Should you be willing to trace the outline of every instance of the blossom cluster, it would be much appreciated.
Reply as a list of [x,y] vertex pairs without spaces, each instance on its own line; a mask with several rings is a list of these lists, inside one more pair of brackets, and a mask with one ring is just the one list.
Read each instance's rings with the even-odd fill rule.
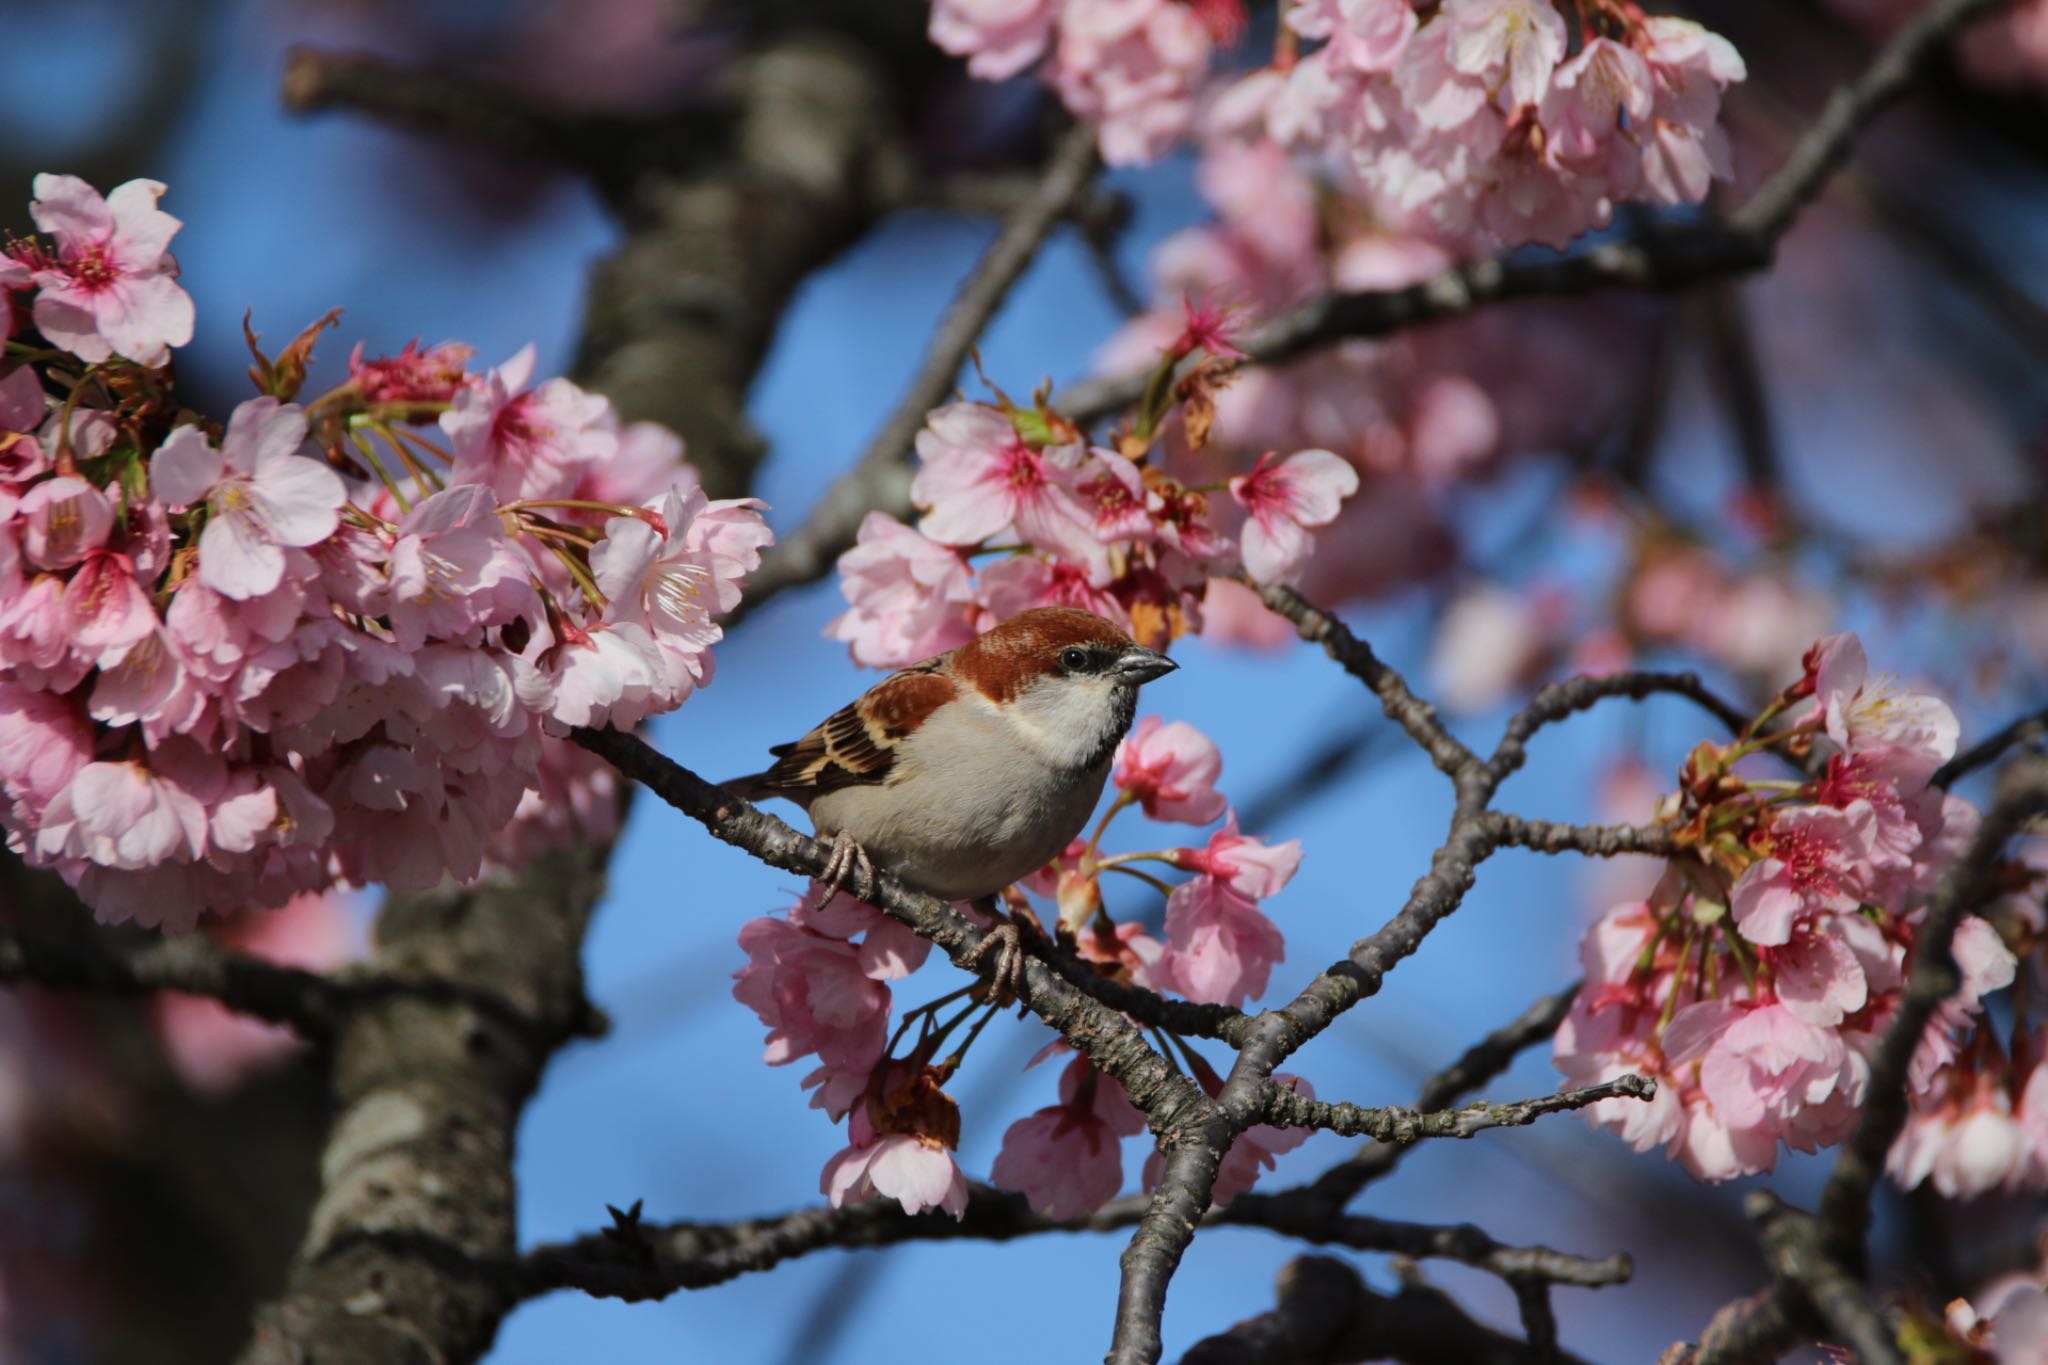
[[[739,934],[749,962],[735,974],[734,994],[769,1028],[764,1059],[773,1066],[811,1058],[816,1065],[803,1080],[814,1105],[849,1123],[849,1145],[826,1166],[820,1186],[835,1205],[877,1194],[898,1200],[909,1213],[936,1207],[960,1216],[967,1191],[956,1157],[960,1112],[942,1088],[997,1008],[976,985],[956,991],[896,1017],[891,984],[919,969],[930,943],[848,894],[814,884],[785,916],[754,919]],[[1260,905],[1283,890],[1302,858],[1298,841],[1273,844],[1242,834],[1217,783],[1223,762],[1216,746],[1193,726],[1147,716],[1117,751],[1111,775],[1118,792],[1093,833],[1023,885],[1054,903],[1057,939],[1111,978],[1197,1001],[1239,1004],[1263,994],[1285,942]],[[1077,1055],[1061,1073],[1058,1102],[1012,1123],[990,1175],[997,1185],[1021,1191],[1047,1217],[1072,1217],[1098,1209],[1123,1188],[1121,1141],[1145,1127],[1118,1083]],[[1112,871],[1165,890],[1147,863],[1194,874],[1168,891],[1162,941],[1138,922],[1119,922],[1106,908],[1101,882]],[[1135,805],[1155,820],[1201,826],[1222,822],[1203,845],[1106,854],[1101,841],[1119,813]],[[1219,1202],[1243,1190],[1307,1134],[1257,1127],[1239,1139],[1216,1186]],[[1191,1047],[1180,1058],[1213,1094],[1222,1082]],[[947,1056],[940,1053],[963,1025],[966,1038]],[[1304,1080],[1284,1078],[1310,1094]]]
[[1071,112],[1096,123],[1102,155],[1112,165],[1155,161],[1192,128],[1212,61],[1219,50],[1232,44],[1246,25],[1243,0],[934,0],[928,29],[934,42],[950,53],[968,58],[969,73],[986,80],[1005,80],[1047,57],[1045,76]]
[[0,277],[10,338],[0,384],[0,814],[13,849],[60,872],[103,917],[188,929],[202,913],[270,907],[344,883],[427,887],[615,819],[593,762],[549,735],[575,725],[631,724],[678,705],[711,677],[717,613],[732,607],[769,536],[755,502],[707,500],[672,434],[648,424],[622,426],[606,401],[560,378],[534,383],[531,347],[492,371],[471,371],[468,348],[451,344],[350,361],[347,381],[303,404],[297,400],[323,319],[272,360],[249,337],[258,392],[217,424],[182,407],[168,367],[169,349],[189,337],[192,311],[166,247],[180,224],[155,206],[163,186],[136,180],[103,197],[74,177],[39,175],[31,214],[47,237],[9,244]]
[[[1037,606],[1066,605],[1093,611],[1157,648],[1200,626],[1202,600],[1212,579],[1242,572],[1261,582],[1287,583],[1298,577],[1316,547],[1311,532],[1330,523],[1359,484],[1355,468],[1326,449],[1266,452],[1250,469],[1205,483],[1189,483],[1170,472],[1159,448],[1167,415],[1213,407],[1207,378],[1235,355],[1223,314],[1189,304],[1180,332],[1158,355],[1145,407],[1107,443],[1095,444],[1043,401],[1024,409],[998,393],[997,403],[957,401],[934,411],[915,442],[921,465],[910,492],[923,514],[914,528],[882,512],[870,513],[838,567],[849,609],[827,628],[863,666],[896,667],[954,648],[1000,621]],[[1226,492],[1240,523],[1234,538],[1220,520],[1211,495]],[[1177,379],[1176,371],[1191,356],[1201,357]]]
[[1447,0],[1424,20],[1407,0],[1316,0],[1290,7],[1287,22],[1297,37],[1322,44],[1291,65],[1257,72],[1224,96],[1219,115],[1265,132],[1286,145],[1313,148],[1348,162],[1371,199],[1396,221],[1422,223],[1448,242],[1479,245],[1566,244],[1582,232],[1608,224],[1615,203],[1693,204],[1703,200],[1713,180],[1731,176],[1727,139],[1718,122],[1722,91],[1745,76],[1743,60],[1729,42],[1689,20],[1645,14],[1632,0],[1594,0],[1573,7],[1577,34],[1551,0]]
[[[1730,745],[1701,744],[1656,816],[1681,847],[1648,897],[1613,907],[1591,927],[1580,950],[1587,981],[1554,1043],[1555,1062],[1575,1085],[1637,1071],[1660,1081],[1650,1104],[1602,1102],[1586,1112],[1640,1150],[1662,1147],[1698,1178],[1716,1180],[1773,1169],[1781,1145],[1808,1152],[1843,1140],[1865,1101],[1871,1054],[1897,1012],[1931,891],[1973,839],[1979,818],[1970,803],[1931,784],[1936,771],[1956,750],[1958,722],[1946,702],[1870,675],[1857,637],[1835,634],[1811,647],[1802,674]],[[1909,1186],[1929,1177],[1948,1195],[2048,1182],[2048,1082],[2035,1044],[2017,1065],[1994,1056],[1982,1001],[2015,979],[2016,956],[1993,923],[1972,915],[1961,920],[1952,947],[1963,981],[1921,1043],[1910,1074],[1914,1117],[1891,1154],[1892,1173]],[[1743,760],[1768,751],[1806,759],[1805,777],[1781,780],[1752,776]]]
[[1154,159],[1199,126],[1221,127],[1317,155],[1340,167],[1387,221],[1426,227],[1438,240],[1463,247],[1544,242],[1557,246],[1609,221],[1615,203],[1694,204],[1731,171],[1726,135],[1718,124],[1722,91],[1745,76],[1743,60],[1726,40],[1688,20],[1647,14],[1632,0],[1595,0],[1561,8],[1548,0],[1307,0],[1286,6],[1274,61],[1226,85],[1205,81],[1216,49],[1242,32],[1244,15],[1238,0],[933,0],[930,35],[983,79],[1005,79],[1049,54],[1046,76],[1073,114],[1096,121],[1105,158],[1117,164]]

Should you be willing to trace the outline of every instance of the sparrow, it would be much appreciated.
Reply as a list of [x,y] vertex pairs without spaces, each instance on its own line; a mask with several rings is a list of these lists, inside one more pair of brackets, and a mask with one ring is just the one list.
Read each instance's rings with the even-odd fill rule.
[[[940,899],[993,902],[993,895],[1054,859],[1081,830],[1099,801],[1118,744],[1133,724],[1139,687],[1179,667],[1099,616],[1075,608],[1047,607],[1022,612],[968,643],[890,675],[793,743],[772,747],[773,767],[724,785],[746,800],[783,797],[808,810],[819,838],[832,840],[833,852],[821,880],[872,895],[877,868]],[[998,952],[997,997],[1010,996],[1023,964],[1016,926],[1005,921],[976,954]]]

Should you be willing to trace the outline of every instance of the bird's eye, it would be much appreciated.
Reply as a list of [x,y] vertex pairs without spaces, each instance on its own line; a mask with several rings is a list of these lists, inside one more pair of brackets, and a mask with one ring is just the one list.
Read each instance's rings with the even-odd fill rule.
[[1065,670],[1077,672],[1086,670],[1090,661],[1090,657],[1087,651],[1079,647],[1070,646],[1062,650],[1059,661]]

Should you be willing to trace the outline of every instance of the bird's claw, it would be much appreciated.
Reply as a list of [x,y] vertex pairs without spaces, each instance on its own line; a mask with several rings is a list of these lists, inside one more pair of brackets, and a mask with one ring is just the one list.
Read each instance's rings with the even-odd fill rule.
[[983,970],[983,964],[993,957],[993,965],[987,969],[989,1002],[1005,1008],[1017,1000],[1029,955],[1024,946],[1023,922],[1016,919],[1004,919],[988,932],[968,957],[968,963],[978,971]]
[[819,880],[840,890],[848,891],[864,901],[872,899],[877,889],[877,875],[871,860],[849,831],[842,830],[835,835],[828,860],[820,875]]

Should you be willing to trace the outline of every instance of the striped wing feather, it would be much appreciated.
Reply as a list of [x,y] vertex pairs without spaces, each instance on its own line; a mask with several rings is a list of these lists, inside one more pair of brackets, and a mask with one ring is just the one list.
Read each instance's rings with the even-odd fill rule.
[[954,682],[939,673],[945,655],[892,675],[797,740],[770,749],[778,761],[759,779],[758,790],[808,798],[852,786],[881,783],[889,777],[898,742],[954,695]]

